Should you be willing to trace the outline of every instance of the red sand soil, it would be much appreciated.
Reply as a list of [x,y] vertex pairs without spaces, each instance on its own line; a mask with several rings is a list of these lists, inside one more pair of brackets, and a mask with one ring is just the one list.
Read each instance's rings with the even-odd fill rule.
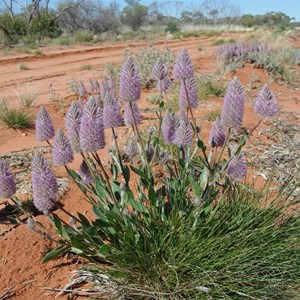
[[[47,105],[47,110],[51,113],[56,128],[64,127],[64,114],[67,109],[61,110],[57,104],[49,104],[49,93],[48,89],[50,82],[54,85],[57,93],[68,104],[74,99],[67,95],[67,83],[72,77],[87,82],[89,78],[97,78],[105,74],[104,63],[121,63],[125,48],[130,45],[134,50],[134,46],[127,43],[113,45],[77,46],[60,50],[46,49],[42,56],[22,55],[6,55],[0,54],[0,92],[1,98],[7,98],[11,106],[17,106],[18,102],[14,92],[21,85],[28,82],[40,90],[34,107],[29,110],[34,115],[37,111],[40,104]],[[47,240],[32,232],[24,225],[15,227],[0,225],[0,299],[6,292],[11,291],[11,299],[20,300],[30,300],[35,299],[42,300],[53,299],[55,295],[53,292],[42,290],[46,287],[62,288],[68,281],[69,272],[73,269],[80,267],[81,262],[71,257],[65,257],[46,264],[41,264],[42,257],[53,245]],[[187,48],[196,66],[196,73],[205,73],[212,72],[216,69],[215,48],[211,43],[216,39],[202,37],[172,41],[163,41],[155,46],[160,48],[167,46],[177,53],[183,47]],[[42,147],[47,145],[35,141],[34,130],[18,131],[7,129],[1,125],[0,144],[0,154],[5,154],[13,152],[20,153],[27,151],[34,147]],[[247,88],[247,94],[252,100],[257,94],[259,90],[248,88],[251,80],[255,77],[255,81],[261,88],[268,80],[268,74],[263,70],[253,69],[249,64],[245,68],[237,70],[235,74]],[[284,110],[300,113],[299,103],[300,99],[300,92],[291,90],[272,82],[271,87],[277,96],[280,107]],[[207,114],[213,110],[221,110],[222,99],[212,98],[203,102],[195,112],[197,123],[201,124],[203,140],[207,140],[210,127],[210,123],[207,119]],[[84,213],[89,210],[89,206],[84,200],[80,192],[71,182],[70,189],[62,199],[66,209],[73,213],[78,212]],[[243,126],[250,128],[254,126],[258,120],[253,114],[253,107],[248,98]],[[152,92],[144,90],[139,105],[142,109],[153,106],[145,98]],[[151,124],[146,113],[141,113],[144,117],[143,125],[146,129]],[[233,38],[238,39],[242,34],[223,34],[222,38]],[[120,141],[124,139],[126,128],[118,129]],[[92,65],[92,69],[83,71],[81,69],[84,63]],[[81,159],[77,157],[71,167],[78,168]],[[64,175],[64,170],[59,168],[53,169],[57,175]],[[27,66],[29,70],[19,70],[18,66],[22,63]],[[45,216],[39,216],[38,220],[45,223],[49,222]],[[198,50],[199,43],[205,47],[203,51]],[[101,152],[102,157],[108,157],[105,150]],[[233,78],[232,74],[224,75],[229,80]],[[62,296],[58,299],[67,299],[67,296]],[[146,46],[145,42],[141,42],[140,46]]]

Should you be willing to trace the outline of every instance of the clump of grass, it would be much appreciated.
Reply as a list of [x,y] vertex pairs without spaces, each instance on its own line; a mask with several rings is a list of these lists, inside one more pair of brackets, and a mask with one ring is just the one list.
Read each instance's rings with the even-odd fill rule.
[[76,79],[72,78],[67,82],[68,88],[68,93],[75,94],[79,94],[79,83]]
[[88,63],[84,64],[81,66],[81,70],[90,70],[94,67],[90,64],[86,64]]
[[94,34],[92,32],[85,30],[79,30],[81,31],[77,31],[74,35],[74,39],[76,43],[89,43],[93,42]]
[[42,55],[43,55],[43,54],[42,50],[38,49],[35,51],[35,55],[39,56]]
[[29,70],[29,68],[26,64],[22,63],[21,62],[18,66],[18,70]]
[[147,101],[148,101],[153,104],[159,104],[160,102],[160,95],[156,94],[152,94],[147,97]]
[[17,96],[17,97],[22,108],[29,108],[35,101],[38,93],[38,89],[35,87],[27,83],[17,88],[19,89],[15,92]]
[[220,117],[221,111],[219,110],[213,110],[215,111],[210,111],[207,116],[207,120],[211,122],[214,121],[219,117]]
[[204,45],[203,44],[199,44],[197,48],[199,50],[197,51],[201,51],[200,52],[204,50]]
[[9,108],[9,107],[6,100],[2,99],[0,103],[0,118],[1,122],[9,128],[18,129],[23,129],[32,127],[32,121],[31,119],[26,112],[23,111],[15,108]]
[[213,46],[217,46],[225,44],[225,40],[223,39],[219,39],[215,40],[212,44]]
[[212,96],[222,97],[225,94],[226,86],[220,82],[215,78],[213,76],[204,74],[205,75],[200,75],[197,79],[197,88],[200,99],[204,99],[204,100]]

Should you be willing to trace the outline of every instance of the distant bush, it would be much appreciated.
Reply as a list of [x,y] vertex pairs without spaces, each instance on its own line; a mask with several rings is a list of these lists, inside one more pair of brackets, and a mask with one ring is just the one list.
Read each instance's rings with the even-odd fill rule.
[[0,103],[0,119],[3,124],[10,128],[17,129],[23,129],[32,127],[32,121],[31,119],[26,112],[18,109],[13,108],[11,109],[9,108],[6,100],[2,100]]
[[165,28],[165,32],[173,33],[176,32],[180,31],[180,30],[178,26],[177,22],[168,22]]

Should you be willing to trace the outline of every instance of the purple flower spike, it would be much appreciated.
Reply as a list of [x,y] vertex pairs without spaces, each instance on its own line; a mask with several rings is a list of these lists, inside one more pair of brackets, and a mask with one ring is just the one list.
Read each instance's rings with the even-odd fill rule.
[[254,105],[254,112],[262,117],[262,118],[273,117],[277,114],[278,110],[278,108],[275,94],[272,92],[270,88],[266,85],[265,85],[260,92],[258,96]]
[[174,65],[173,74],[174,74],[174,78],[178,80],[182,80],[187,78],[194,77],[194,67],[188,51],[184,48],[178,55],[176,58]]
[[244,88],[240,81],[235,76],[228,86],[226,93],[224,97],[224,101],[221,114],[221,122],[224,128],[237,128],[242,126],[243,117],[244,113],[244,105],[245,97]]
[[52,138],[55,135],[53,123],[49,113],[48,112],[44,107],[41,107],[38,113],[37,112],[35,127],[36,135],[36,139],[39,141],[46,141]]
[[163,140],[168,143],[172,143],[174,138],[175,130],[175,117],[169,112],[167,112],[163,118],[161,127]]
[[109,85],[110,94],[113,96],[111,97],[117,98],[116,85],[116,84],[113,78],[111,76],[108,81],[108,87]]
[[80,138],[80,146],[83,152],[94,152],[105,147],[105,139],[103,121],[102,113],[100,109],[96,104],[94,99],[92,98],[87,101],[87,102],[84,108],[81,119],[80,132],[79,134]]
[[116,98],[115,98],[111,95],[107,93],[104,99],[103,118],[103,123],[105,128],[113,128],[118,127],[122,125],[122,117],[120,111],[120,106]]
[[233,157],[231,161],[229,162],[227,170],[227,176],[237,180],[241,180],[245,178],[246,174],[246,169],[247,169],[245,156],[244,153],[241,153],[234,157]]
[[164,79],[168,74],[168,68],[164,65],[162,60],[160,59],[162,58],[158,58],[158,59],[154,66],[152,70],[151,77],[155,80],[160,81]]
[[226,137],[223,127],[221,123],[220,118],[218,118],[212,123],[212,127],[211,129],[209,138],[209,142],[213,148],[216,147],[222,147],[224,144]]
[[[125,124],[128,125],[134,125],[134,120],[135,119],[137,125],[139,125],[141,122],[141,117],[139,109],[136,103],[135,102],[131,102],[126,105],[124,114]],[[132,106],[134,115],[134,119],[133,120],[132,113],[130,106],[131,104]]]
[[15,182],[13,176],[4,160],[0,159],[0,197],[5,198],[9,198],[13,196],[15,194],[16,190]]
[[86,162],[83,160],[81,165],[80,166],[79,172],[78,172],[80,176],[82,181],[86,184],[91,184],[93,181],[92,175],[88,166]]
[[61,129],[58,129],[57,133],[55,136],[54,142],[52,150],[53,162],[54,165],[59,166],[64,166],[73,161],[74,158],[72,148],[70,144],[69,140],[66,135],[65,135]]
[[79,96],[82,97],[86,96],[87,94],[87,92],[83,82],[81,81],[80,80],[79,87]]
[[67,131],[69,140],[71,145],[74,152],[77,153],[81,151],[80,146],[79,134],[80,126],[81,122],[82,110],[77,104],[74,100],[67,112],[66,117],[65,124]]
[[159,81],[157,81],[156,88],[158,91],[167,92],[171,89],[172,85],[172,82],[168,76],[163,79]]
[[180,89],[179,102],[180,109],[184,109],[189,108],[197,108],[198,106],[198,99],[196,82],[194,77],[190,77],[192,78],[188,78],[184,81],[181,81]]
[[56,178],[49,166],[48,161],[38,152],[36,152],[33,158],[32,163],[32,178],[33,200],[34,205],[37,209],[47,215],[51,209],[53,209],[57,200],[56,194],[58,190],[58,186]]
[[175,145],[182,146],[191,145],[193,140],[193,132],[189,123],[187,123],[183,120],[180,120],[179,123],[178,127],[176,129],[173,142]]
[[119,92],[120,98],[122,101],[129,102],[137,101],[140,97],[140,85],[141,85],[138,71],[137,66],[133,58],[131,56],[127,58],[127,59],[123,65],[120,76],[120,87]]
[[100,89],[101,97],[103,100],[108,92],[109,94],[109,85],[108,81],[104,76],[101,81],[101,87]]

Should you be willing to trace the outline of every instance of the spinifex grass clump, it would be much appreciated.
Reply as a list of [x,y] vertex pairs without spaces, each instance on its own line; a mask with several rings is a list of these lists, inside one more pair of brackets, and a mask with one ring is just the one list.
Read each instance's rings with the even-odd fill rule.
[[[72,252],[83,257],[93,264],[91,271],[98,274],[107,273],[112,283],[107,290],[98,281],[99,295],[107,298],[128,297],[132,299],[238,299],[242,297],[252,299],[296,299],[299,273],[299,219],[284,213],[288,200],[270,193],[270,188],[258,192],[242,183],[246,173],[246,158],[242,150],[256,126],[235,145],[229,144],[231,129],[242,126],[244,107],[244,90],[237,77],[231,82],[226,93],[221,118],[213,123],[207,147],[192,110],[195,105],[193,88],[194,68],[188,52],[184,49],[177,57],[174,68],[174,77],[181,83],[184,109],[175,114],[171,113],[169,107],[164,115],[158,114],[158,130],[150,128],[146,134],[141,134],[139,125],[142,121],[137,106],[140,95],[139,71],[133,59],[129,57],[122,66],[119,95],[114,94],[115,89],[105,81],[102,85],[104,104],[103,110],[93,98],[79,102],[84,104],[83,113],[73,103],[66,118],[68,140],[61,130],[56,134],[53,145],[53,158],[60,165],[72,160],[70,141],[75,140],[79,141],[82,163],[78,172],[64,166],[91,206],[94,216],[90,219],[80,213],[72,214],[64,209],[56,197],[57,186],[55,178],[46,159],[36,152],[32,166],[33,200],[39,210],[44,212],[53,221],[59,236],[57,248],[46,254],[44,263],[66,252]],[[263,117],[272,115],[277,102],[265,88],[257,98],[256,113]],[[132,136],[123,151],[119,144],[117,129],[119,122],[120,104],[125,108],[125,123],[129,124]],[[113,142],[109,151],[111,159],[109,168],[104,167],[99,151],[106,146],[104,126],[113,133]],[[162,81],[167,75],[164,66],[158,61],[154,68],[155,80]],[[71,222],[60,219],[54,212],[58,207],[71,218]],[[36,128],[42,125],[42,132],[48,133],[43,122],[37,123]],[[34,226],[30,217],[30,228],[38,232],[43,232]],[[160,106],[163,107],[166,96],[162,92]],[[41,116],[52,124],[45,110]],[[54,133],[44,134],[51,139]],[[114,116],[109,117],[113,109]],[[103,261],[107,265],[102,268]]]

